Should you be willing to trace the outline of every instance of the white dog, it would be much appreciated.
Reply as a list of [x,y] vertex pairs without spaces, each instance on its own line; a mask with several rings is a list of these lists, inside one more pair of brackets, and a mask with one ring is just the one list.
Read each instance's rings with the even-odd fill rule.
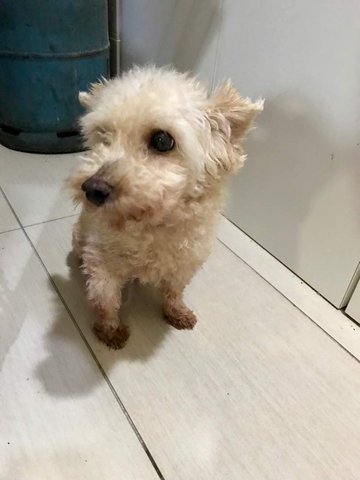
[[119,78],[93,85],[88,93],[81,92],[79,98],[87,112],[81,120],[82,133],[90,150],[69,181],[75,202],[82,203],[82,212],[74,230],[73,240],[76,253],[81,257],[84,271],[87,276],[87,293],[89,301],[98,316],[93,329],[98,338],[113,348],[122,348],[130,334],[120,320],[118,314],[121,303],[121,288],[130,280],[134,279],[157,286],[161,290],[164,314],[168,322],[178,329],[193,328],[197,317],[183,304],[183,291],[197,270],[208,257],[222,200],[226,177],[237,170],[245,162],[241,144],[256,115],[263,107],[262,100],[254,103],[238,94],[229,81],[221,86],[211,95],[195,80],[172,70],[148,67],[134,69]]

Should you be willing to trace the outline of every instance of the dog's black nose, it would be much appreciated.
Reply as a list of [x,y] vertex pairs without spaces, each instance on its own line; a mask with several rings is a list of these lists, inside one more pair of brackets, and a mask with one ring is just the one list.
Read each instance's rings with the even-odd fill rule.
[[102,206],[106,201],[110,195],[111,191],[111,186],[105,181],[98,177],[94,176],[84,182],[81,187],[85,193],[88,200],[92,203],[97,206]]

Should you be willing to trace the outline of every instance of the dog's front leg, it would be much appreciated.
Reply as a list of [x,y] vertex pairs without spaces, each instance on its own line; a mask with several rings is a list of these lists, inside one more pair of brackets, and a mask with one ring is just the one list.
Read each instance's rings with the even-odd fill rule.
[[184,285],[173,281],[164,280],[161,285],[163,305],[163,312],[168,323],[178,329],[191,329],[195,326],[197,319],[195,315],[184,303],[183,298]]
[[94,310],[97,317],[93,327],[93,331],[99,339],[111,348],[116,349],[122,348],[129,337],[129,328],[123,324],[119,318],[118,314],[121,303],[121,283],[94,276],[89,279],[87,285],[88,296],[90,303]]
[[84,272],[88,275],[87,282],[87,295],[89,302],[97,317],[93,327],[93,331],[99,339],[111,348],[116,349],[122,348],[125,344],[129,336],[129,332],[128,327],[121,323],[118,314],[121,303],[121,289],[125,282],[121,277],[112,275],[105,269],[103,265],[96,265],[89,263],[85,254],[84,259]]

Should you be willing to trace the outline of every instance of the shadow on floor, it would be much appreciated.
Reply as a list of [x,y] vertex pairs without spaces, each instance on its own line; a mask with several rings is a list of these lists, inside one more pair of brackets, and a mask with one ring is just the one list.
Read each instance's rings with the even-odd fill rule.
[[111,350],[99,342],[92,332],[92,325],[95,318],[87,303],[85,295],[85,278],[80,270],[78,260],[71,252],[67,259],[69,274],[68,278],[56,274],[52,279],[60,295],[53,289],[55,306],[54,310],[59,312],[55,317],[52,329],[47,333],[46,338],[48,349],[48,356],[37,368],[37,374],[48,392],[57,396],[82,395],[92,390],[97,385],[89,383],[89,378],[84,377],[75,383],[66,378],[62,384],[58,379],[54,380],[58,371],[57,362],[60,352],[64,352],[64,344],[68,345],[71,350],[83,347],[73,329],[64,328],[64,321],[63,304],[60,296],[65,299],[70,313],[81,336],[96,357],[107,374],[115,364],[122,361],[133,362],[146,362],[150,356],[155,355],[166,336],[173,329],[163,319],[159,295],[154,289],[133,283],[124,293],[126,300],[120,312],[123,321],[130,327],[131,335],[126,346],[120,351]]

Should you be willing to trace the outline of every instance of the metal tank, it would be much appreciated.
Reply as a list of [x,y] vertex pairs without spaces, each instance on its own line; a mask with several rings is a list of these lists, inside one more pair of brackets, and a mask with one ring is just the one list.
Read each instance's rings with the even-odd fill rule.
[[78,91],[87,89],[88,85],[102,76],[109,77],[109,48],[107,0],[1,0],[0,5],[0,142],[9,148],[31,152],[53,153],[77,151],[81,149],[81,141],[78,130],[77,121],[82,111],[78,99]]

